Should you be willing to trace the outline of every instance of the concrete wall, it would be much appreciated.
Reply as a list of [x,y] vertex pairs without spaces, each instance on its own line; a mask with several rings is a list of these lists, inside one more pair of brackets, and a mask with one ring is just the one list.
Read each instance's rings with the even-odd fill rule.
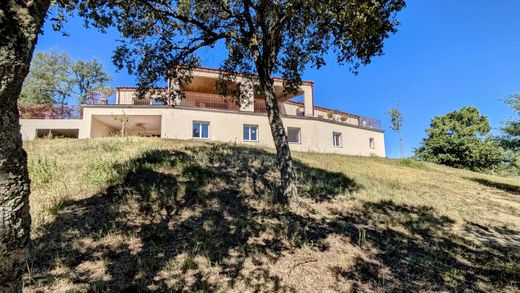
[[23,140],[32,140],[36,138],[37,130],[40,129],[54,129],[58,130],[63,129],[78,129],[81,133],[81,129],[83,126],[83,120],[79,119],[20,119],[21,132]]
[[[20,119],[23,139],[35,139],[37,129],[79,129],[79,138],[107,136],[119,130],[109,126],[97,120],[95,115],[161,115],[161,129],[160,133],[162,138],[185,139],[192,139],[192,127],[193,121],[206,121],[210,123],[209,140],[217,141],[242,143],[270,147],[274,147],[267,116],[259,113],[225,111],[162,106],[118,106],[84,106],[82,120],[50,120]],[[291,143],[290,146],[293,151],[335,153],[366,156],[374,155],[384,157],[385,153],[384,134],[383,132],[358,127],[312,117],[283,117],[284,127],[295,127],[301,129],[301,143]],[[258,125],[258,141],[250,142],[243,140],[243,125]],[[332,137],[334,131],[342,134],[342,147],[334,147]],[[369,141],[370,137],[375,139],[375,148],[370,148]]]
[[[241,112],[195,109],[178,107],[174,108],[165,106],[131,107],[84,107],[84,117],[89,133],[98,133],[96,122],[87,122],[94,121],[96,115],[152,115],[161,115],[161,138],[192,139],[192,127],[193,121],[204,121],[210,123],[209,140],[217,141],[243,143],[270,147],[274,147],[267,118],[265,114]],[[366,156],[375,155],[385,157],[384,132],[366,129],[311,117],[283,117],[284,126],[301,128],[301,143],[291,143],[291,149],[297,151],[324,152]],[[258,141],[250,142],[243,140],[243,125],[258,125]],[[342,134],[342,147],[333,146],[332,136],[334,131]],[[375,138],[375,148],[371,149],[369,145],[369,138]]]

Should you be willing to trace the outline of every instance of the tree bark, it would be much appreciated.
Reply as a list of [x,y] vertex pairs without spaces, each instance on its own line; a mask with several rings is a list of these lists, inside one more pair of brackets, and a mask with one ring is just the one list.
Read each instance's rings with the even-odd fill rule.
[[279,111],[277,98],[274,91],[274,80],[269,76],[259,74],[260,83],[260,87],[265,99],[267,114],[277,154],[278,162],[280,166],[281,184],[281,189],[279,194],[276,199],[277,202],[287,204],[297,193],[295,182],[295,173],[287,136]]
[[27,255],[27,247],[30,240],[30,223],[29,204],[30,184],[27,167],[27,155],[23,149],[19,123],[19,115],[17,101],[20,94],[23,82],[28,72],[37,38],[50,5],[50,1],[25,1],[3,0],[0,5],[0,292],[20,292],[22,288],[22,278]]

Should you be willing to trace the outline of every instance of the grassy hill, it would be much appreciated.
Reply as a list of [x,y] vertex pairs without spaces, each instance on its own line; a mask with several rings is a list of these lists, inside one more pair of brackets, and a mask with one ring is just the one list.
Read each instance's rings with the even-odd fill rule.
[[298,171],[299,196],[289,208],[274,206],[271,200],[278,176],[272,151],[239,145],[134,138],[88,140],[39,140],[25,144],[29,157],[29,169],[32,180],[31,213],[33,218],[31,256],[24,279],[25,291],[122,291],[298,291],[315,292],[338,291],[461,291],[520,292],[520,178],[493,176],[407,160],[353,157],[339,155],[295,153]]

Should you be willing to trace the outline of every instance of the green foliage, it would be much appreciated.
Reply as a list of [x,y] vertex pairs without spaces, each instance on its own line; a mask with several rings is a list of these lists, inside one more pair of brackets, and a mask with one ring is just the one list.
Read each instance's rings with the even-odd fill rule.
[[391,108],[388,113],[388,114],[390,117],[391,122],[391,126],[392,130],[399,134],[401,130],[404,120],[403,114],[402,113],[399,109],[395,108]]
[[103,88],[111,79],[108,74],[103,71],[103,65],[94,59],[90,61],[84,61],[80,60],[75,63],[72,67],[72,72],[74,77],[74,81],[77,86],[78,90],[78,100],[79,104],[88,104],[88,92],[95,89]]
[[59,53],[55,50],[48,53],[39,52],[34,56],[29,73],[23,84],[20,100],[20,104],[49,104],[53,103],[60,104],[72,93],[72,81],[70,78],[70,68],[72,61],[67,53]]
[[60,53],[56,51],[47,52],[37,52],[34,58],[28,75],[23,84],[20,100],[20,104],[65,104],[67,99],[74,97],[81,103],[87,103],[88,92],[100,89],[106,92],[106,83],[112,79],[103,71],[103,66],[97,60],[85,61],[80,60],[74,63],[70,57],[66,52]]
[[400,152],[401,158],[404,158],[404,152],[403,141],[401,136],[401,132],[402,126],[404,122],[404,118],[402,112],[397,108],[391,108],[388,113],[389,116],[391,121],[391,127],[394,132],[396,132],[399,137]]
[[479,111],[474,107],[465,107],[460,110],[451,112],[443,116],[435,117],[432,121],[430,128],[426,130],[428,137],[424,139],[421,147],[415,150],[417,157],[424,160],[459,168],[467,168],[473,170],[479,170],[492,168],[502,161],[503,157],[502,149],[493,140],[487,139],[481,137],[488,134],[491,128],[486,116],[480,115]]
[[407,158],[405,159],[400,159],[399,162],[401,165],[413,168],[419,169],[423,169],[426,167],[424,163],[419,161],[412,158]]
[[[179,65],[187,69],[199,64],[198,50],[205,48],[213,48],[220,43],[224,43],[228,53],[221,67],[227,72],[258,74],[262,78],[270,78],[273,73],[279,73],[287,80],[284,84],[286,92],[294,92],[302,81],[301,76],[306,65],[318,67],[325,65],[325,56],[329,53],[335,53],[339,63],[352,65],[354,72],[361,65],[369,64],[372,57],[382,55],[384,40],[396,31],[399,24],[395,15],[406,6],[404,0],[375,0],[362,2],[351,0],[304,1],[300,0],[278,1],[263,1],[257,0],[243,1],[207,0],[188,1],[180,0],[168,2],[146,0],[142,1],[101,1],[90,0],[78,2],[82,5],[58,0],[58,15],[65,15],[76,8],[79,15],[85,17],[87,23],[104,30],[110,27],[116,27],[124,37],[113,58],[119,68],[127,67],[130,73],[135,73],[143,90],[171,78],[182,80],[182,76],[189,75],[189,70],[180,70]],[[62,19],[57,18],[56,26],[60,27]]]
[[55,159],[50,159],[47,157],[38,157],[29,164],[28,165],[29,173],[31,180],[35,183],[46,183],[50,182],[57,172],[57,163]]
[[515,111],[517,115],[516,119],[512,118],[506,121],[501,129],[503,134],[499,139],[503,147],[509,150],[516,152],[520,152],[520,94],[516,94],[509,97],[505,99],[505,103],[511,107]]

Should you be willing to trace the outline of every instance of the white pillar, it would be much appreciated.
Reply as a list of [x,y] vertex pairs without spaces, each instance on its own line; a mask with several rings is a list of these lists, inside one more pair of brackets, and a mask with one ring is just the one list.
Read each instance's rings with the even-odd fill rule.
[[301,87],[304,93],[304,106],[305,116],[308,116],[313,117],[314,115],[313,96],[313,89],[312,85],[304,85]]

